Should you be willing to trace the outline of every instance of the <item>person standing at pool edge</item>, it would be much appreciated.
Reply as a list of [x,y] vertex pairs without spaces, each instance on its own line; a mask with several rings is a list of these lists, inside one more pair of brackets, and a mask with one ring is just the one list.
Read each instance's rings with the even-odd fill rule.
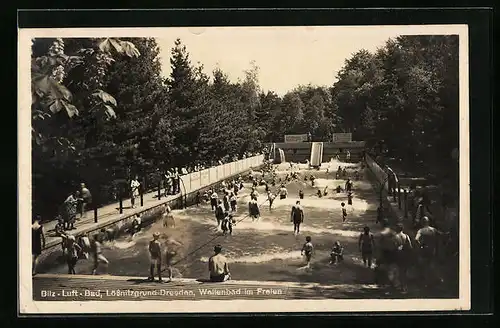
[[374,238],[373,234],[370,232],[370,228],[366,225],[363,230],[365,230],[361,233],[359,237],[358,242],[359,249],[362,255],[363,264],[369,268],[372,268],[373,250],[375,245]]
[[139,188],[140,184],[136,175],[135,178],[131,180],[130,186],[131,190],[131,204],[132,208],[136,208],[135,201],[135,197],[136,199],[139,195]]
[[36,275],[36,270],[38,262],[38,258],[41,253],[43,248],[45,248],[46,241],[43,227],[40,223],[40,216],[36,216],[33,223],[32,228],[32,275]]
[[89,190],[86,186],[85,183],[81,183],[80,188],[80,193],[82,198],[82,202],[80,210],[81,212],[81,218],[84,218],[86,214],[86,209],[88,205],[92,202],[92,196]]

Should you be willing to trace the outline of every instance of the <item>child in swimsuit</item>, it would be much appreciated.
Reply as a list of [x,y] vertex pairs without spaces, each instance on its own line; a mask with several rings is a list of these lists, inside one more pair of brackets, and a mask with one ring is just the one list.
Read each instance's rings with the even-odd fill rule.
[[305,256],[306,258],[307,263],[306,266],[308,267],[310,266],[310,262],[311,260],[314,247],[311,241],[311,237],[309,236],[306,237],[306,242],[303,246],[302,250],[301,251],[301,255]]
[[330,264],[336,264],[341,262],[342,260],[343,262],[343,248],[341,245],[339,241],[336,241],[334,245],[330,254],[331,258]]

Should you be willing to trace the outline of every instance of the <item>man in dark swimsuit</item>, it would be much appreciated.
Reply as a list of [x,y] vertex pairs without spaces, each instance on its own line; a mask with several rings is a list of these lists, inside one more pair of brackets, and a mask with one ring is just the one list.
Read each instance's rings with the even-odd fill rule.
[[351,192],[352,190],[352,183],[350,179],[348,178],[345,184],[345,189],[347,193]]
[[298,235],[300,231],[300,224],[303,222],[304,218],[304,212],[302,206],[300,205],[300,201],[296,201],[296,204],[292,207],[291,214],[291,221],[293,222],[294,226],[294,235]]
[[362,255],[362,258],[364,265],[371,269],[372,265],[372,262],[374,246],[375,243],[373,234],[370,232],[370,228],[366,225],[363,230],[365,230],[361,233],[359,237],[358,242],[359,249]]

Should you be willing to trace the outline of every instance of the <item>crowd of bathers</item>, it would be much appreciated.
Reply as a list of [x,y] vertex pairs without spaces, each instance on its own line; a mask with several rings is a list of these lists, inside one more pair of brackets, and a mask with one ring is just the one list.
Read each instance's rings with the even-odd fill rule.
[[[417,266],[422,274],[422,281],[429,283],[435,278],[436,256],[440,238],[447,235],[432,226],[426,199],[420,199],[415,206],[411,222],[416,229],[415,235],[411,236],[404,232],[405,225],[401,221],[391,227],[388,221],[382,205],[378,206],[375,222],[381,224],[382,230],[374,234],[367,225],[359,234],[358,245],[363,263],[370,269],[375,265],[378,282],[396,285],[403,290],[407,290],[408,274],[410,268]],[[244,186],[244,182],[250,182],[252,187],[248,204],[248,217],[255,221],[259,221],[260,213],[258,186],[264,186],[270,211],[276,198],[284,199],[288,197],[287,183],[302,180],[302,178],[291,163],[290,170],[283,178],[279,178],[274,167],[267,164],[257,175],[252,171],[245,177],[241,176],[227,181],[222,181],[218,187],[197,194],[197,205],[203,202],[209,203],[214,214],[218,229],[225,235],[231,235],[236,224],[237,196]],[[56,234],[62,238],[62,252],[68,266],[68,273],[75,274],[75,266],[79,260],[93,259],[92,273],[96,273],[100,263],[109,263],[102,251],[102,242],[114,239],[113,233],[104,229],[90,238],[88,234],[83,234],[77,238],[67,231],[67,227],[60,222],[56,227]],[[361,177],[358,171],[348,175],[345,168],[339,167],[335,175],[337,179],[345,179],[345,184],[333,189],[338,193],[346,193],[348,205],[352,206],[354,183],[349,176],[357,180]],[[298,235],[305,216],[300,200],[304,198],[304,190],[298,190],[299,200],[292,206],[290,220],[293,224],[294,235]],[[152,279],[156,267],[161,280],[161,258],[157,243],[160,234],[155,233],[150,244],[151,266],[150,279]],[[42,244],[38,240],[44,240],[39,218],[33,226],[34,260],[33,273],[35,274],[36,258],[41,252]],[[330,253],[330,264],[338,264],[344,261],[345,251],[339,240],[335,241]],[[307,236],[301,252],[306,259],[306,267],[309,267],[314,253],[314,248],[311,236]],[[133,235],[141,230],[142,224],[140,215],[136,215],[128,231]],[[175,221],[170,208],[168,206],[164,214],[164,226],[175,226]],[[341,206],[342,223],[347,222],[348,212],[343,200]],[[313,174],[306,174],[303,179],[314,187],[316,178]],[[323,190],[318,190],[318,198],[328,196],[328,187]],[[175,254],[167,261],[170,279],[172,280],[171,259]],[[221,247],[217,246],[216,255],[220,254]],[[82,183],[82,194],[86,194],[84,185]],[[277,188],[272,193],[270,185]],[[227,263],[221,266],[227,267]]]

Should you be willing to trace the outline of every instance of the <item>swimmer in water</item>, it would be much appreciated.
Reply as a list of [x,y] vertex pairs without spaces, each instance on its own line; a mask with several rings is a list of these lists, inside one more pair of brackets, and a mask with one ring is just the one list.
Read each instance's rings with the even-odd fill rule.
[[142,226],[142,220],[140,214],[136,214],[136,216],[133,221],[130,230],[131,236],[134,237],[136,233],[137,233],[141,230]]
[[159,240],[160,233],[156,232],[153,235],[153,240],[150,241],[149,246],[149,252],[151,261],[150,266],[150,274],[148,278],[149,281],[154,281],[154,273],[156,267],[159,282],[162,282],[161,269],[161,256],[162,258],[161,244]]
[[252,221],[258,220],[260,217],[260,212],[258,204],[256,198],[252,197],[249,203],[248,202],[249,215],[252,219]]
[[232,214],[226,211],[225,216],[221,224],[221,228],[224,236],[228,234],[232,236],[233,226],[235,223],[235,221]]
[[281,185],[280,192],[279,190],[280,199],[286,199],[288,194],[287,187],[286,189],[285,185]]
[[344,248],[341,245],[339,241],[335,241],[334,245],[330,254],[331,259],[330,264],[337,264],[343,261],[344,258],[343,255]]
[[169,237],[167,237],[167,239],[165,243],[166,249],[166,269],[168,272],[168,282],[172,281],[173,279],[173,261],[174,257],[178,254],[178,248],[183,244]]
[[296,201],[296,205],[292,206],[291,215],[291,221],[293,222],[294,226],[294,235],[298,235],[300,231],[300,224],[303,223],[304,219],[304,212],[302,206],[300,205],[300,201]]
[[214,190],[211,195],[210,198],[211,203],[211,207],[212,211],[215,211],[217,207],[218,201],[218,195],[216,191]]
[[301,251],[301,255],[306,257],[306,268],[310,268],[310,263],[311,261],[314,248],[314,247],[311,241],[312,240],[310,236],[306,236],[306,241],[303,246]]
[[230,196],[228,191],[224,191],[223,202],[224,207],[225,211],[229,211],[230,209]]
[[351,192],[352,190],[352,185],[353,187],[352,181],[348,178],[345,184],[345,189],[347,193]]
[[315,185],[315,179],[316,179],[314,175],[311,175],[310,179],[312,187],[316,186]]
[[79,244],[82,249],[82,251],[81,251],[84,258],[87,259],[89,258],[89,253],[91,249],[91,244],[88,235],[88,233],[84,233],[79,239]]
[[109,262],[104,256],[102,253],[102,246],[100,240],[101,239],[99,234],[95,234],[97,235],[94,235],[94,240],[92,246],[94,264],[92,272],[93,275],[95,275],[99,266],[99,263],[103,262],[101,263],[109,264]]
[[257,199],[259,195],[259,194],[254,186],[253,188],[252,186],[252,191],[250,195],[252,197],[250,198],[255,198],[256,201]]
[[237,208],[237,200],[236,196],[234,192],[231,192],[230,197],[230,204],[231,210],[233,213],[236,212]]
[[222,200],[217,201],[219,202],[218,206],[216,208],[215,212],[215,216],[217,223],[217,229],[219,228],[221,224],[224,217],[225,210],[223,204]]
[[79,258],[79,255],[82,249],[76,242],[75,237],[76,236],[70,235],[69,235],[67,239],[67,251],[66,258],[67,256],[68,273],[71,274],[76,274],[75,269],[76,264]]
[[269,191],[268,190],[268,194],[269,208],[270,212],[272,208],[272,206],[276,196],[272,193]]
[[163,226],[166,227],[170,227],[168,226],[175,228],[175,220],[170,207],[168,206],[167,206],[163,215]]
[[345,207],[345,203],[343,202],[341,203],[342,211],[342,222],[345,222],[347,217],[347,211]]

